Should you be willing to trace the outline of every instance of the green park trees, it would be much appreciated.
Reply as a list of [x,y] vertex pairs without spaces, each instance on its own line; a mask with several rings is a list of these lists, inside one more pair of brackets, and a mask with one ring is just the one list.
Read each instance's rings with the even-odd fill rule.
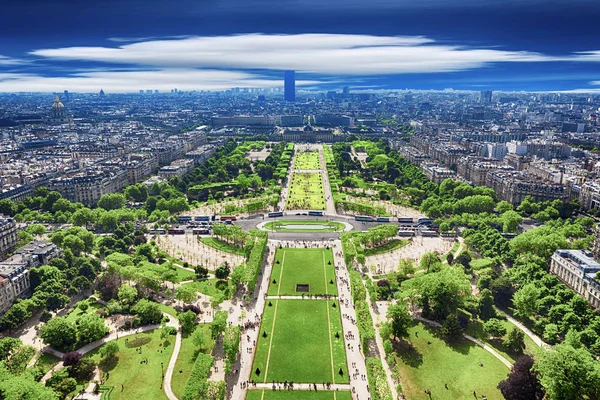
[[408,330],[412,323],[412,318],[405,303],[401,302],[397,302],[396,304],[390,305],[387,312],[386,317],[390,321],[391,333],[394,338],[400,338],[404,337],[408,334]]

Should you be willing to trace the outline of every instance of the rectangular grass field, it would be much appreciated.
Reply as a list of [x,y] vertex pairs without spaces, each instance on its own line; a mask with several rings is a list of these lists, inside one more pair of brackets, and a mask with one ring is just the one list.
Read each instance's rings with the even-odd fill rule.
[[[260,329],[256,353],[252,370],[251,380],[258,382],[289,381],[296,383],[318,383],[327,382],[340,383],[349,383],[342,324],[338,301],[333,300],[267,300]],[[341,368],[343,375],[339,374]]]
[[324,188],[323,185],[321,173],[299,173],[295,172],[293,175],[290,183],[289,194],[286,206],[287,209],[301,209],[324,210],[325,208]]
[[[272,296],[281,295],[291,295],[300,296],[303,294],[321,294],[337,295],[338,292],[336,283],[333,256],[332,250],[323,248],[311,249],[287,248],[277,249],[268,291],[268,295]],[[309,292],[296,292],[296,284],[309,284]]]
[[318,392],[312,391],[298,390],[290,391],[282,390],[278,391],[266,390],[249,390],[247,394],[246,400],[335,400],[350,400],[352,399],[350,391],[335,391],[337,392],[322,390],[318,385]]

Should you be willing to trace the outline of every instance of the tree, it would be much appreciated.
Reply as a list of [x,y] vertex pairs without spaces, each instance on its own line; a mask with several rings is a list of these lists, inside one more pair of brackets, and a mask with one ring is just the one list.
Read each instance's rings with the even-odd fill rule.
[[121,285],[120,278],[116,274],[108,273],[104,273],[100,278],[97,285],[97,289],[100,293],[103,300],[106,301],[116,298]]
[[197,279],[200,280],[208,278],[208,274],[209,272],[207,268],[200,266],[195,266],[194,268],[196,276]]
[[192,341],[195,347],[199,349],[204,349],[207,344],[207,339],[205,335],[201,326],[197,326],[193,333],[192,334]]
[[462,336],[462,332],[463,330],[456,314],[449,314],[442,324],[441,334],[448,340],[455,340]]
[[67,235],[62,242],[62,247],[66,249],[70,249],[75,256],[79,256],[83,252],[85,248],[85,244],[83,240],[77,236],[73,235]]
[[62,358],[63,364],[66,367],[77,364],[81,359],[83,356],[80,352],[74,351],[70,352],[68,352],[64,354]]
[[504,346],[515,353],[522,353],[525,348],[524,336],[524,332],[516,327],[514,327],[509,333],[507,337],[503,342],[503,346]]
[[588,351],[582,348],[575,349],[569,345],[562,344],[554,347],[554,349],[545,351],[539,360],[534,364],[534,370],[538,372],[540,381],[546,392],[548,400],[571,399],[580,399],[584,398],[595,399],[600,398],[600,366]]
[[210,327],[212,340],[218,337],[224,332],[227,325],[227,311],[221,310],[223,311],[216,311],[212,322]]
[[162,319],[162,313],[158,304],[145,299],[143,299],[138,301],[132,310],[134,313],[138,314],[143,324],[158,324]]
[[71,217],[71,221],[74,225],[79,226],[86,226],[96,222],[96,213],[92,210],[88,208],[84,207],[77,210],[73,213]]
[[494,301],[493,296],[491,290],[487,289],[483,289],[480,293],[480,296],[478,304],[478,312],[481,319],[486,320],[493,318],[496,314],[494,307]]
[[483,327],[484,331],[488,336],[496,338],[503,337],[506,333],[506,329],[501,321],[495,318],[492,318],[485,322]]
[[197,293],[195,288],[188,285],[178,286],[174,298],[177,300],[181,301],[186,304],[190,304],[194,302],[197,298]]
[[77,331],[73,323],[69,322],[63,317],[54,317],[46,324],[41,327],[40,332],[40,336],[45,343],[59,350],[71,350],[77,341]]
[[215,270],[215,277],[218,279],[227,279],[230,273],[230,269],[229,265],[225,264],[220,266]]
[[105,359],[109,359],[115,357],[116,355],[119,351],[120,350],[118,342],[113,340],[105,344],[101,347],[99,351],[101,356]]
[[133,287],[126,284],[124,284],[119,288],[117,296],[119,300],[122,304],[128,308],[132,306],[136,302],[138,295],[137,289]]
[[515,313],[519,316],[526,318],[528,318],[537,313],[538,309],[538,300],[540,296],[540,290],[536,284],[531,283],[524,286],[513,295],[512,301],[515,308]]
[[91,359],[87,358],[82,358],[78,363],[73,365],[68,368],[69,375],[74,378],[78,381],[89,381],[96,367],[96,365]]
[[178,315],[179,323],[182,328],[182,331],[187,334],[187,333],[191,333],[194,329],[197,316],[193,311],[189,310],[188,311],[179,313]]
[[498,388],[506,400],[541,400],[543,397],[543,392],[535,372],[531,371],[534,364],[533,357],[526,355],[518,358],[515,362],[507,378],[498,384]]
[[103,337],[109,330],[105,323],[104,319],[100,315],[93,313],[95,314],[87,314],[83,315],[77,319],[77,331],[78,341],[80,345],[90,343]]
[[119,193],[112,193],[110,194],[106,194],[101,197],[98,201],[98,207],[108,211],[113,210],[124,208],[126,200],[124,195]]
[[433,272],[438,272],[441,268],[441,262],[439,258],[435,253],[431,252],[427,252],[421,257],[420,264],[420,268],[426,271],[426,273]]
[[389,307],[386,315],[387,319],[391,319],[391,330],[394,338],[404,337],[408,335],[408,330],[412,324],[412,318],[405,303],[401,302],[397,302]]

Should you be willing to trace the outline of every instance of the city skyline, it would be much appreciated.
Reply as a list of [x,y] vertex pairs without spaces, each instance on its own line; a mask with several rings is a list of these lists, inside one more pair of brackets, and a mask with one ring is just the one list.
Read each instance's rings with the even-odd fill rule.
[[81,5],[67,0],[51,5],[36,0],[6,5],[0,20],[0,92],[97,92],[103,88],[107,93],[132,92],[148,88],[165,91],[175,88],[182,90],[222,90],[232,88],[264,88],[283,87],[284,70],[295,70],[298,89],[331,90],[349,86],[356,90],[375,89],[434,89],[528,91],[565,91],[600,92],[600,51],[594,40],[593,23],[600,15],[600,6],[589,0],[565,1],[488,1],[483,4],[469,0],[454,2],[430,0],[417,3],[377,0],[366,5],[358,1],[321,3],[312,0],[294,1],[282,5],[268,0],[253,1],[252,8],[236,0],[199,4],[183,0],[164,5],[153,1],[147,6],[137,1],[105,2],[101,5]]

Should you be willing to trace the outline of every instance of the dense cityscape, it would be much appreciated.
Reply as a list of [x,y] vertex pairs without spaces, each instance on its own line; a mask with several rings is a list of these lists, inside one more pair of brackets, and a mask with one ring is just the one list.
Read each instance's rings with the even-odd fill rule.
[[600,236],[597,228],[600,203],[600,163],[597,127],[600,96],[579,94],[442,91],[355,91],[350,87],[324,92],[296,89],[294,72],[289,71],[281,88],[191,92],[143,90],[134,94],[91,93],[1,94],[2,111],[0,275],[1,393],[5,399],[107,398],[230,399],[395,399],[444,398],[535,399],[598,398],[600,344]]

